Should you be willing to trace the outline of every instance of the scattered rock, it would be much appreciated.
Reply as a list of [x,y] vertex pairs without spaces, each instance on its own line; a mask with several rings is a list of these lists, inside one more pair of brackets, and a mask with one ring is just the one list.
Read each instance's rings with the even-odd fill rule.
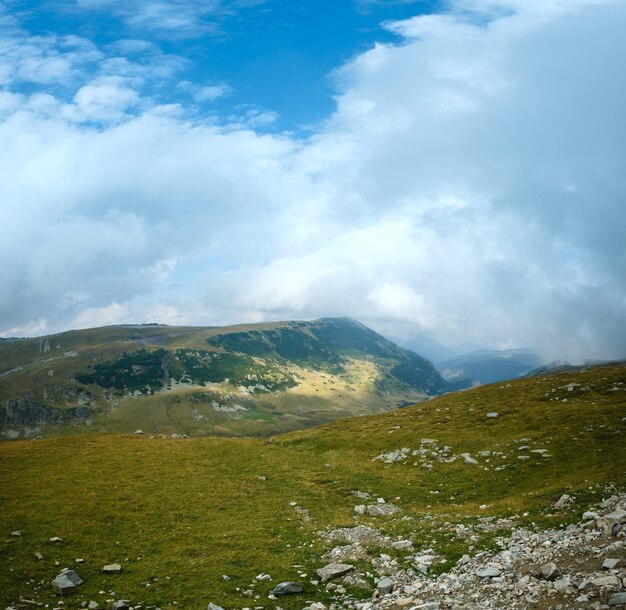
[[143,430],[139,429],[134,432],[135,435],[142,435],[144,434]]
[[613,594],[609,599],[608,604],[610,606],[618,606],[622,605],[626,606],[626,592],[621,592]]
[[392,546],[395,550],[404,551],[408,551],[412,550],[413,546],[413,542],[410,540],[401,540],[393,543]]
[[377,591],[382,595],[392,593],[394,586],[394,580],[389,577],[385,577],[378,581],[376,587]]
[[302,593],[303,589],[299,583],[292,581],[286,581],[278,584],[272,591],[272,595],[277,596],[281,596],[289,594],[295,594]]
[[43,560],[44,558],[42,554],[38,551],[34,553],[35,558],[39,560]]
[[123,567],[119,564],[109,564],[102,567],[102,573],[107,574],[117,574],[121,573]]
[[501,570],[493,566],[487,566],[483,568],[476,571],[476,575],[481,578],[495,578],[501,576]]
[[471,457],[472,456],[468,453],[462,453],[464,454],[460,454],[466,464],[477,465],[478,461]]
[[555,580],[560,574],[559,570],[555,563],[551,562],[542,565],[539,570],[541,577],[547,580]]
[[567,507],[574,503],[574,500],[567,494],[563,494],[559,499],[554,505],[554,508],[558,509],[562,509]]
[[109,606],[110,610],[130,610],[130,602],[127,600],[120,599],[115,601]]
[[315,571],[321,579],[321,583],[325,583],[329,581],[343,576],[354,569],[354,565],[339,563],[331,563]]
[[602,569],[611,570],[617,568],[620,563],[621,560],[618,558],[606,558],[603,563],[602,565]]
[[94,601],[90,601],[87,606],[88,610],[103,610],[103,608],[98,602]]
[[223,610],[225,609],[218,605],[213,603],[209,603],[207,607],[207,610]]
[[50,537],[49,542],[56,544],[63,542],[63,539],[59,537],[56,536],[51,538]]
[[75,571],[67,568],[65,568],[51,583],[56,594],[63,596],[76,592],[78,586],[82,585],[84,581],[82,579]]
[[20,538],[22,535],[21,531],[17,530],[10,533],[10,536],[16,538]]
[[490,412],[486,414],[487,419],[488,418],[496,418],[500,417],[500,414],[496,412]]

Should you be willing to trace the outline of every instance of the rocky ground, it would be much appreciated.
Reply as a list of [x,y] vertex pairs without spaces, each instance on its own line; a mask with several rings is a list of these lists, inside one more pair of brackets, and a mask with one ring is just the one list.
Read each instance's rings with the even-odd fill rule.
[[[376,590],[369,601],[356,601],[345,593],[345,586],[364,582],[368,574],[351,571],[341,584],[330,582],[326,589],[337,592],[337,602],[329,608],[351,607],[357,610],[426,610],[455,609],[461,610],[551,608],[563,610],[579,608],[597,609],[626,607],[626,495],[616,495],[607,499],[594,511],[585,512],[580,523],[558,530],[535,532],[525,528],[513,529],[509,537],[496,539],[501,551],[496,553],[482,552],[473,557],[463,556],[452,570],[435,578],[429,576],[430,568],[440,560],[435,549],[414,549],[411,540],[392,541],[380,537],[374,528],[360,527],[323,534],[330,540],[339,539],[348,543],[333,548],[326,557],[336,562],[364,557],[363,546],[372,542],[383,542],[411,553],[414,568],[405,569],[385,553],[371,560],[372,571],[378,577]],[[558,502],[563,506],[572,500],[567,495]],[[323,610],[318,603],[310,610]]]
[[[321,559],[328,563],[318,570],[315,584],[322,583],[335,601],[328,603],[307,601],[304,610],[445,610],[553,609],[557,610],[626,608],[626,494],[618,494],[604,500],[601,505],[581,514],[581,521],[562,529],[535,531],[525,528],[513,528],[509,536],[495,539],[500,552],[479,552],[474,556],[464,555],[452,569],[436,577],[432,575],[435,565],[445,562],[435,548],[418,549],[410,539],[395,540],[366,525],[318,532],[331,548]],[[75,571],[65,568],[51,584],[60,597],[74,592],[83,582]],[[261,609],[274,605],[279,610],[282,596],[304,592],[299,582],[278,583],[270,595],[270,605],[253,607]],[[96,602],[82,602],[81,606],[89,609],[138,610],[155,607],[109,598],[103,606]],[[368,551],[373,546],[407,553],[402,564],[384,552],[373,558]],[[30,599],[22,598],[5,610],[50,606]],[[481,528],[502,527],[501,520],[494,522],[484,518]],[[574,502],[565,494],[554,507],[563,508]],[[116,564],[103,567],[103,572],[118,573],[122,567]],[[263,603],[251,590],[242,592],[243,597],[255,597],[255,603]],[[447,524],[460,534],[467,526]],[[210,603],[207,610],[225,610],[216,604]],[[272,580],[268,574],[260,574],[256,580]],[[60,598],[56,610],[68,605]],[[372,566],[362,570],[365,561]]]

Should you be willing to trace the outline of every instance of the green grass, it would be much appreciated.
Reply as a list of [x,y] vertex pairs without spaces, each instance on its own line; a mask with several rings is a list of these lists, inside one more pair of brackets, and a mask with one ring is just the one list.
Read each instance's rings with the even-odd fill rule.
[[[81,600],[105,600],[112,589],[118,596],[167,608],[203,608],[210,600],[227,608],[264,607],[302,608],[308,599],[327,600],[329,595],[309,582],[328,548],[315,533],[322,529],[370,522],[388,535],[413,538],[417,549],[433,547],[449,561],[436,570],[446,569],[472,545],[490,548],[497,533],[477,530],[479,541],[472,543],[445,527],[445,521],[475,525],[481,516],[514,517],[516,522],[550,527],[578,519],[582,510],[605,494],[609,485],[625,486],[626,441],[626,367],[620,366],[498,384],[447,396],[382,415],[348,419],[264,440],[203,438],[180,440],[108,434],[0,443],[0,604],[17,601],[20,595],[56,605],[49,583],[63,566],[74,566],[76,557],[85,559],[76,569],[85,580],[77,595],[65,599],[65,608],[79,608]],[[371,459],[379,454],[404,447],[417,449],[425,436],[452,447],[453,453],[471,452],[481,465],[436,462],[427,470],[413,456],[403,463],[386,464]],[[388,518],[355,518],[353,507],[363,502],[351,493],[357,489],[398,504],[403,512]],[[306,593],[274,602],[266,598],[272,586],[281,580],[302,581]],[[273,583],[257,582],[258,600],[240,595],[260,572],[272,574]],[[553,511],[552,505],[564,491],[577,497],[577,505],[566,511]],[[121,561],[123,574],[103,577],[102,565]],[[549,450],[550,459],[517,448],[522,445]],[[289,505],[293,500],[309,512],[308,522]],[[482,450],[501,451],[503,456],[478,457]],[[65,539],[59,546],[47,542],[52,535]],[[309,577],[302,579],[294,565],[301,565]],[[21,529],[22,538],[9,538],[10,531]],[[489,410],[502,414],[498,419],[486,419]],[[563,387],[572,381],[581,385],[570,391]],[[33,557],[37,550],[45,556],[41,562]],[[529,460],[517,460],[518,453],[531,456]],[[402,562],[405,554],[390,552]]]

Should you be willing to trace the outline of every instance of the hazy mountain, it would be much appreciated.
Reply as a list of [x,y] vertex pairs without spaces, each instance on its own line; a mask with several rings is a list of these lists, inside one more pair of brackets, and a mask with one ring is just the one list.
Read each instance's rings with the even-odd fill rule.
[[438,363],[437,367],[445,380],[459,387],[467,387],[478,384],[486,384],[521,377],[529,373],[543,364],[542,360],[533,349],[490,350],[482,349],[448,359]]
[[400,347],[352,319],[328,318],[310,322],[284,322],[226,327],[172,327],[157,325],[116,326],[76,331],[0,344],[0,430],[6,437],[85,428],[109,431],[133,431],[138,428],[155,432],[235,435],[268,434],[309,426],[322,421],[385,410],[419,401],[446,390],[446,382],[428,360]]

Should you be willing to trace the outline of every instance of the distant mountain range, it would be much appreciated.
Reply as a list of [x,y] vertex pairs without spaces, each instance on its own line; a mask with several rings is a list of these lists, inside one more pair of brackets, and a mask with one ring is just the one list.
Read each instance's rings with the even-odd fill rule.
[[437,367],[446,381],[457,389],[467,387],[492,383],[524,376],[543,365],[543,361],[535,351],[531,349],[491,350],[482,349],[450,358],[437,363]]
[[172,327],[160,325],[115,326],[66,332],[44,337],[0,342],[0,434],[9,438],[86,430],[133,432],[138,429],[153,433],[201,435],[265,435],[305,427],[338,418],[387,410],[417,402],[446,391],[449,387],[429,360],[402,348],[354,320],[346,318],[327,318],[309,322],[283,322],[223,327]]

